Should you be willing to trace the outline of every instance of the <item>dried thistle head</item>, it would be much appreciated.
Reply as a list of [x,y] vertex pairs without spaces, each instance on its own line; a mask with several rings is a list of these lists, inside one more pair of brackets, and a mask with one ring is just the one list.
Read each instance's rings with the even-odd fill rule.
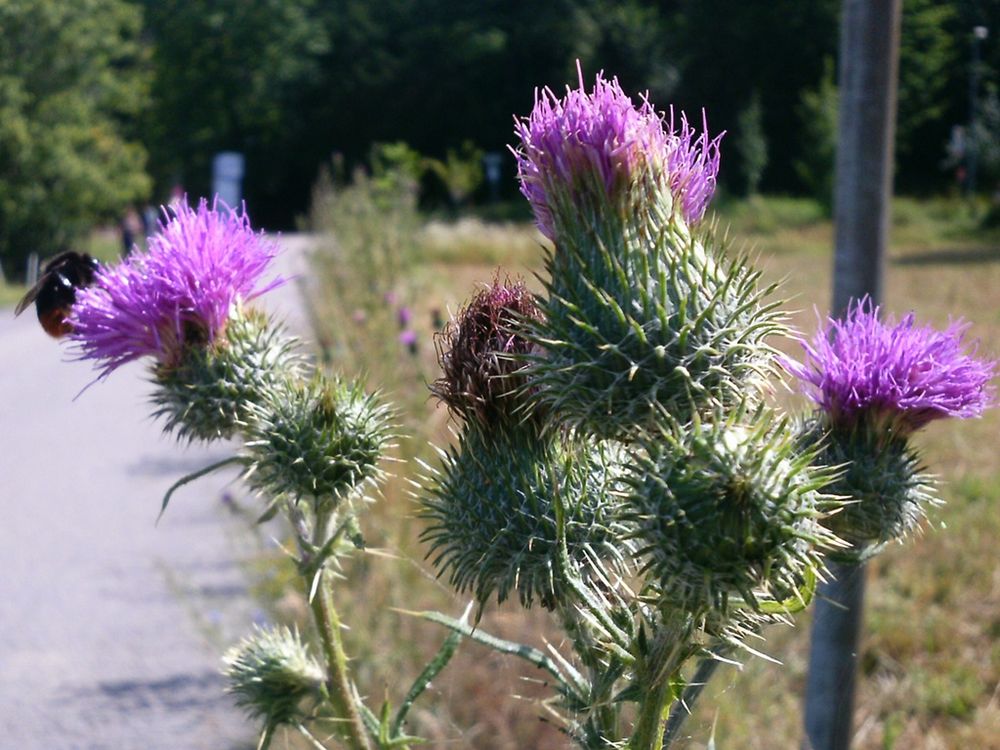
[[442,374],[431,386],[431,392],[447,405],[451,412],[466,421],[476,421],[485,426],[509,418],[521,419],[522,395],[527,385],[524,357],[536,348],[524,335],[526,323],[539,320],[540,312],[534,297],[522,280],[501,279],[498,271],[491,284],[475,295],[434,339]]

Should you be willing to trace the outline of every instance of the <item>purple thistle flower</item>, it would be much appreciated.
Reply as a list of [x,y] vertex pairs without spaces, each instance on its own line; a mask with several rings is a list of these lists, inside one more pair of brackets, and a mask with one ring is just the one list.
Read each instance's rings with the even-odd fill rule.
[[992,394],[988,384],[994,373],[995,362],[977,358],[975,343],[969,352],[964,351],[964,335],[969,325],[958,320],[941,332],[929,326],[917,327],[912,312],[898,321],[881,322],[878,318],[879,309],[867,298],[851,304],[843,320],[828,319],[828,324],[810,343],[803,342],[806,364],[785,360],[786,368],[802,381],[806,392],[830,418],[833,426],[850,429],[863,421],[896,430],[904,436],[936,419],[948,417],[968,418],[978,416],[992,403]]
[[521,149],[514,150],[522,193],[531,203],[540,230],[550,239],[554,238],[553,197],[555,192],[568,189],[573,196],[595,180],[609,196],[615,194],[645,172],[667,170],[671,190],[686,220],[692,222],[700,220],[714,191],[719,164],[719,142],[722,136],[709,140],[707,132],[698,136],[682,114],[680,132],[675,131],[672,115],[669,133],[664,128],[663,118],[644,97],[638,109],[621,88],[617,80],[607,81],[598,73],[592,93],[586,93],[579,63],[580,89],[568,89],[565,97],[559,100],[549,88],[537,93],[533,110],[527,120],[515,120],[515,132],[521,142]]
[[149,238],[148,252],[134,254],[117,266],[101,268],[92,286],[80,291],[69,318],[78,359],[94,359],[103,377],[125,363],[152,354],[163,364],[169,366],[177,364],[186,345],[214,343],[223,332],[233,306],[252,299],[283,283],[279,278],[260,287],[260,281],[278,251],[276,243],[253,231],[245,210],[236,211],[217,203],[210,208],[203,198],[195,210],[183,203],[176,208],[176,216],[162,223],[160,233]]
[[411,355],[416,355],[418,348],[418,337],[416,332],[410,329],[408,329],[401,332],[399,336],[399,343],[405,346]]
[[409,307],[403,306],[398,309],[397,314],[398,323],[400,328],[403,329],[407,328],[410,324],[412,320],[412,312]]

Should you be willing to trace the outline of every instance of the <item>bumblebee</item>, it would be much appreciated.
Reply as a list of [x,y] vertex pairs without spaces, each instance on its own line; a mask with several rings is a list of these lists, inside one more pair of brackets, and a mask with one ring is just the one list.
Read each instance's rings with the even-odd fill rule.
[[71,327],[66,319],[76,298],[76,290],[91,285],[100,266],[90,254],[67,251],[57,255],[47,262],[36,284],[28,291],[15,308],[15,316],[19,315],[34,302],[38,319],[43,329],[50,335],[58,339],[70,333]]

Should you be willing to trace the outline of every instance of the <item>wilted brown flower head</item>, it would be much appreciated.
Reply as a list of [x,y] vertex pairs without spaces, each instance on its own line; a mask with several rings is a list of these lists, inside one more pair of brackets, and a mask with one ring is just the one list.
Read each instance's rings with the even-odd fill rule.
[[533,320],[539,320],[541,314],[534,298],[521,280],[500,279],[499,271],[491,284],[474,296],[434,339],[442,374],[431,386],[432,393],[444,402],[453,413],[466,420],[474,419],[485,425],[509,418],[521,419],[526,380],[522,370],[525,366],[524,356],[532,353],[536,347],[526,336],[526,327]]

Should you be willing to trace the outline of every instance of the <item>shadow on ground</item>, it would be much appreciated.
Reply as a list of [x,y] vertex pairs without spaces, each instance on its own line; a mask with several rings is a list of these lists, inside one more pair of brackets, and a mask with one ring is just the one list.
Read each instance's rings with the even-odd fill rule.
[[972,264],[996,262],[1000,261],[1000,246],[981,246],[983,247],[941,249],[902,255],[897,255],[890,258],[891,262],[896,265]]

